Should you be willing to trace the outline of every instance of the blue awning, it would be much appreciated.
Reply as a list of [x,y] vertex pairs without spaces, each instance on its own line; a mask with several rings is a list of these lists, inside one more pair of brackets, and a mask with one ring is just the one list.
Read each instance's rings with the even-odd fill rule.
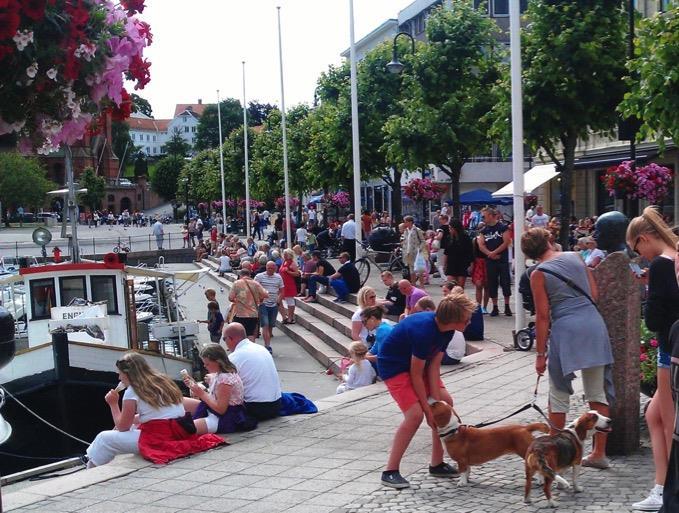
[[460,195],[460,204],[465,205],[510,205],[514,202],[511,197],[494,197],[490,191],[483,189],[474,189],[476,190],[469,191]]

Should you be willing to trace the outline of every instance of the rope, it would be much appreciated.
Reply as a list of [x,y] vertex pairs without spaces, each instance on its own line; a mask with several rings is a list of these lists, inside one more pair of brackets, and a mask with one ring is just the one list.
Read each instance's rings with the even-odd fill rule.
[[4,391],[7,395],[22,407],[29,413],[48,426],[66,436],[87,446],[91,444],[85,441],[70,434],[46,420],[44,419],[34,412],[13,395],[2,385],[0,385],[0,389]]

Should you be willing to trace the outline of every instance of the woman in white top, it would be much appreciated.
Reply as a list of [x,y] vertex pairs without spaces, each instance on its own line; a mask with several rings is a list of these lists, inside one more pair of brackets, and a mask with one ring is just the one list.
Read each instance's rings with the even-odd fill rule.
[[153,420],[168,420],[183,417],[185,413],[180,389],[169,377],[153,370],[139,353],[127,353],[116,364],[121,385],[118,387],[126,387],[122,403],[122,410],[119,406],[119,392],[111,389],[104,398],[111,410],[115,429],[99,433],[87,450],[88,462],[87,467],[90,468],[108,463],[118,454],[139,453],[140,425]]
[[225,272],[231,272],[232,270],[231,266],[231,262],[226,250],[223,250],[219,258],[219,268],[218,270],[219,276],[223,276]]
[[363,309],[369,306],[376,306],[379,304],[377,299],[376,290],[369,286],[364,286],[358,291],[357,296],[358,307],[351,319],[352,323],[352,340],[359,340],[366,343],[369,332],[362,321],[361,316]]

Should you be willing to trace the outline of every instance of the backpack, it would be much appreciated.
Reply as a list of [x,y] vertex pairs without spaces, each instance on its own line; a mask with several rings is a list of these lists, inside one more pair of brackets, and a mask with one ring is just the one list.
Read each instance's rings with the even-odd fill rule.
[[528,268],[524,272],[521,276],[519,284],[519,293],[521,294],[522,298],[523,307],[530,312],[531,316],[535,314],[535,306],[531,288],[530,283],[530,276],[535,269],[536,269],[538,264],[536,264]]

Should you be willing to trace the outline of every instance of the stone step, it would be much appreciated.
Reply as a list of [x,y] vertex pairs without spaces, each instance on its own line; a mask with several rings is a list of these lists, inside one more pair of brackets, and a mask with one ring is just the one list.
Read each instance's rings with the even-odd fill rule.
[[277,328],[279,329],[297,343],[313,357],[324,367],[330,369],[334,374],[339,375],[340,371],[340,363],[344,355],[339,353],[320,338],[309,331],[300,323],[292,324],[283,324],[277,320]]
[[350,318],[356,310],[357,304],[356,295],[351,293],[347,299],[347,302],[342,304],[333,302],[336,298],[330,286],[325,294],[317,294],[318,304],[322,306],[346,317]]
[[320,303],[307,303],[297,298],[296,303],[297,308],[307,312],[317,319],[322,321],[335,328],[347,337],[351,338],[351,326],[352,322],[350,318],[327,307]]
[[320,339],[334,350],[343,355],[348,355],[348,349],[352,339],[336,328],[317,318],[313,314],[304,311],[296,310],[295,317],[295,321]]

